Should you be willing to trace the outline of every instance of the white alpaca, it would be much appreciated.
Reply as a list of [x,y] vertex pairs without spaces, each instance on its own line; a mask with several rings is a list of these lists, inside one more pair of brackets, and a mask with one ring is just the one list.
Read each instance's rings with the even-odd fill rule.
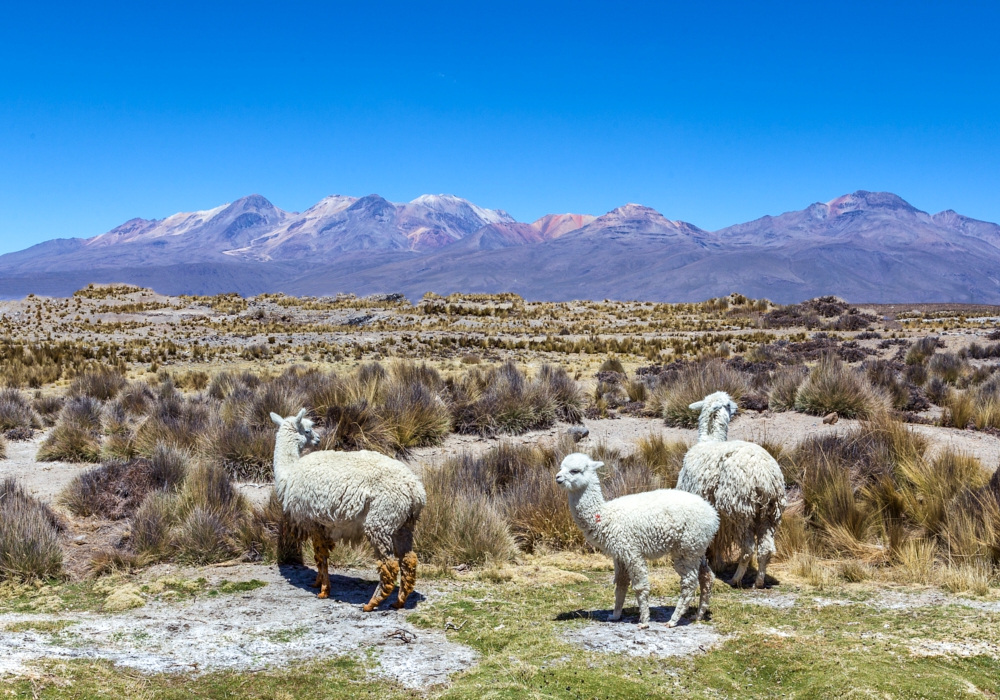
[[576,453],[567,456],[562,462],[555,480],[569,492],[569,506],[574,519],[589,542],[613,559],[615,570],[615,607],[611,620],[621,619],[623,605],[630,582],[635,592],[640,611],[640,627],[647,627],[649,619],[649,580],[646,560],[671,555],[675,569],[681,578],[681,592],[667,627],[675,626],[688,607],[700,585],[700,602],[696,620],[700,620],[708,610],[713,577],[704,555],[719,526],[719,518],[713,507],[699,496],[672,489],[663,489],[629,495],[605,502],[597,471],[604,463],[592,461],[586,454]]
[[400,574],[400,589],[395,608],[401,608],[416,584],[417,556],[412,550],[414,526],[426,502],[425,491],[420,481],[405,464],[378,453],[369,451],[346,452],[320,451],[300,456],[303,446],[318,444],[319,439],[303,409],[295,416],[284,418],[272,412],[270,417],[278,426],[274,457],[275,489],[286,516],[293,524],[312,534],[317,557],[319,598],[329,596],[328,553],[330,544],[340,540],[359,541],[363,536],[370,542],[378,558],[379,584],[364,611],[371,612],[391,594],[395,587],[396,576]]
[[696,494],[713,504],[719,513],[721,523],[718,537],[712,547],[716,562],[721,564],[723,554],[734,545],[740,548],[739,566],[729,584],[739,586],[756,549],[758,568],[755,587],[764,587],[766,567],[775,550],[774,536],[786,504],[784,477],[776,460],[763,448],[753,443],[742,441],[727,441],[729,423],[738,408],[726,392],[716,392],[690,405],[690,409],[699,411],[699,441],[687,451],[676,488]]

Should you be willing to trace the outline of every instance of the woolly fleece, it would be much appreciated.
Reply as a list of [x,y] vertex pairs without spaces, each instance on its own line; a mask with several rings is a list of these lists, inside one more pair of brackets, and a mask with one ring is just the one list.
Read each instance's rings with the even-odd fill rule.
[[412,530],[426,502],[426,496],[422,483],[405,464],[384,455],[369,451],[344,452],[318,451],[300,457],[301,449],[308,444],[318,444],[318,438],[312,429],[312,422],[302,413],[286,418],[271,414],[278,427],[274,457],[275,489],[286,517],[293,523],[308,532],[320,532],[326,541],[335,542],[341,539],[358,542],[364,536],[371,543],[378,558],[384,562],[395,555],[401,560],[412,548]]
[[719,518],[712,506],[699,496],[672,489],[664,489],[629,495],[605,502],[597,471],[604,463],[592,461],[586,454],[576,453],[565,457],[556,478],[557,482],[569,492],[569,506],[574,519],[590,543],[612,558],[615,566],[616,600],[612,620],[620,620],[625,597],[630,582],[635,592],[640,610],[640,625],[649,625],[649,587],[647,559],[655,559],[669,555],[681,580],[681,593],[668,626],[675,626],[686,610],[700,584],[701,592],[698,619],[707,611],[711,590],[711,573],[705,559],[705,552],[719,526]]
[[738,586],[755,551],[757,556],[758,568],[755,587],[764,587],[766,567],[775,550],[774,536],[786,504],[784,477],[776,460],[763,448],[753,443],[741,441],[727,441],[729,423],[738,408],[726,392],[716,392],[691,405],[691,410],[699,410],[699,441],[686,453],[676,488],[701,496],[716,507],[721,521],[719,534],[713,546],[718,565],[724,552],[735,546],[740,552],[738,568],[729,584]]

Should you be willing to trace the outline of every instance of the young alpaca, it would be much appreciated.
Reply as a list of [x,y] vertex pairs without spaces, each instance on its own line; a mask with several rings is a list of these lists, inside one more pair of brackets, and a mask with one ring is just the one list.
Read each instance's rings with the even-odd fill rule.
[[767,564],[775,551],[774,536],[786,504],[784,477],[777,462],[765,449],[753,443],[741,441],[727,441],[729,423],[738,407],[725,392],[716,392],[693,404],[689,408],[700,411],[698,442],[686,453],[676,488],[701,496],[717,508],[721,522],[719,535],[712,547],[716,564],[721,564],[723,554],[735,544],[741,551],[738,567],[729,585],[739,586],[756,548],[758,567],[755,587],[763,589]]
[[671,555],[675,569],[681,578],[681,592],[667,627],[674,627],[686,610],[700,585],[700,603],[695,620],[701,620],[708,609],[714,576],[704,555],[719,526],[719,518],[712,506],[699,496],[672,489],[663,489],[629,495],[605,502],[597,471],[604,463],[592,461],[586,454],[577,453],[567,456],[562,462],[555,480],[569,492],[569,506],[574,519],[589,542],[613,559],[615,571],[615,607],[611,620],[621,620],[623,606],[630,581],[636,595],[640,613],[640,628],[649,627],[649,580],[646,560]]
[[319,598],[328,598],[330,587],[327,558],[329,544],[342,539],[359,542],[363,536],[370,542],[379,560],[378,568],[380,581],[370,601],[362,609],[371,612],[393,592],[397,575],[401,577],[398,599],[392,606],[401,609],[415,586],[418,559],[412,550],[414,526],[426,502],[425,491],[419,479],[401,462],[371,451],[344,452],[322,451],[300,456],[303,446],[317,444],[319,440],[303,408],[296,416],[283,418],[271,412],[271,418],[278,426],[274,457],[275,489],[286,516],[295,525],[312,534],[317,557]]

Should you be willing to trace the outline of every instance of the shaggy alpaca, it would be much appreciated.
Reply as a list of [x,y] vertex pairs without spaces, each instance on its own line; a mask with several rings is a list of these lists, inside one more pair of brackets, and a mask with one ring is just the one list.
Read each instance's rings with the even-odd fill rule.
[[562,462],[555,480],[569,492],[569,505],[574,519],[589,542],[613,559],[615,571],[615,607],[611,620],[621,620],[624,601],[630,581],[636,595],[640,613],[640,628],[649,627],[649,580],[646,560],[671,555],[675,569],[681,578],[681,593],[667,627],[676,626],[700,585],[700,603],[695,619],[700,620],[708,610],[713,577],[704,555],[719,526],[719,518],[713,507],[700,497],[679,490],[663,489],[629,495],[605,502],[597,471],[604,463],[592,461],[586,454],[577,453],[567,456]]
[[721,521],[719,535],[712,547],[714,563],[717,569],[721,566],[723,554],[735,545],[741,550],[738,567],[729,585],[739,586],[756,549],[758,568],[755,587],[764,587],[766,567],[775,550],[774,536],[786,504],[784,478],[778,463],[764,448],[752,443],[741,441],[727,441],[729,423],[738,408],[726,392],[716,392],[690,405],[690,409],[699,411],[699,441],[687,451],[678,479],[677,488],[700,496],[716,507]]
[[339,540],[358,541],[363,537],[368,539],[378,558],[379,584],[364,611],[371,612],[393,592],[397,575],[400,575],[400,588],[395,608],[402,608],[415,585],[418,559],[412,550],[414,526],[426,502],[425,491],[419,479],[402,463],[378,453],[367,451],[346,452],[322,451],[300,456],[303,446],[318,444],[319,439],[303,409],[295,416],[283,418],[271,412],[271,418],[278,426],[274,457],[275,489],[286,516],[296,527],[312,533],[318,568],[319,598],[326,598],[329,594],[328,553],[330,544]]

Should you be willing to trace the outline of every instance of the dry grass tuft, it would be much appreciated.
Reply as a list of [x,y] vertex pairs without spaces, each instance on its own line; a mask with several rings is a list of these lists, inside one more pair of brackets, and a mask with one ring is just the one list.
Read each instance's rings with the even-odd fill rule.
[[62,553],[58,543],[58,532],[63,528],[56,515],[44,504],[30,495],[11,477],[0,481],[0,579],[28,580],[53,578],[61,574],[62,568]]
[[668,425],[687,427],[697,426],[698,413],[690,410],[689,405],[716,391],[725,391],[737,402],[748,390],[748,383],[745,376],[716,359],[683,368],[675,377],[661,383],[654,389],[650,398],[648,408],[662,415]]
[[36,461],[54,461],[61,460],[75,462],[96,462],[100,460],[101,446],[100,436],[102,407],[99,401],[86,395],[69,400],[62,410],[58,421],[38,450],[36,457]]
[[796,410],[816,415],[824,415],[831,412],[837,412],[842,418],[867,418],[888,408],[888,399],[872,385],[865,376],[853,370],[834,355],[828,354],[823,356],[796,394],[795,405]]

